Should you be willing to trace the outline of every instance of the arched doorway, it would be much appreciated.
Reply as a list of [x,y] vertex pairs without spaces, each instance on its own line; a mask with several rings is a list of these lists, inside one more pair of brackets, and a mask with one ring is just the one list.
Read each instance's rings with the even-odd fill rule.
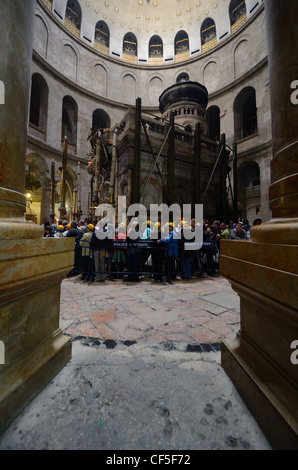
[[218,106],[214,105],[208,108],[207,113],[207,117],[209,124],[209,135],[211,139],[220,140],[220,110]]
[[242,212],[240,215],[244,220],[249,220],[251,226],[255,219],[261,216],[261,203],[260,168],[258,164],[254,161],[250,161],[242,164],[238,170],[238,196],[239,204],[241,208]]
[[256,99],[256,95],[255,91],[253,87],[246,87],[238,94],[235,100],[234,105],[234,125],[235,139],[236,141],[250,136],[257,132],[257,116]]
[[[76,194],[75,190],[76,188],[76,174],[71,168],[67,168],[66,175],[65,197],[66,219],[69,221],[73,220],[73,214],[75,210],[76,200],[75,202]],[[59,167],[56,172],[55,178],[57,182],[55,190],[55,213],[56,223],[59,219],[59,211],[61,199],[61,185],[62,167]]]
[[50,209],[50,187],[49,170],[45,159],[39,154],[32,153],[27,155],[26,162],[26,172],[25,191],[27,203],[27,208],[25,216],[26,219],[38,224],[42,224],[47,221],[49,221]]
[[32,74],[31,85],[30,107],[29,116],[29,125],[33,132],[38,135],[38,137],[44,139],[45,141],[47,129],[48,103],[48,97],[49,91],[48,86],[43,76],[37,73]]
[[71,152],[76,153],[77,135],[77,125],[78,107],[76,101],[70,96],[65,96],[63,100],[62,113],[62,123],[61,136],[62,146],[65,136],[68,140],[68,147]]
[[92,118],[92,126],[91,128],[92,132],[92,136],[90,140],[90,142],[92,149],[95,149],[96,145],[97,137],[97,131],[110,128],[111,122],[109,115],[104,110],[100,109],[96,109],[93,113]]

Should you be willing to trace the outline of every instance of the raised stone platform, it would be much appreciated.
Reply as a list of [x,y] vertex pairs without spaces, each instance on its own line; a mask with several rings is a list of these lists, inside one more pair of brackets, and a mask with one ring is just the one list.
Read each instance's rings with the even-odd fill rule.
[[61,282],[73,265],[74,253],[74,239],[43,239],[39,238],[30,240],[0,240],[0,270],[3,274],[0,278],[0,330],[4,356],[0,365],[0,432],[4,430],[22,410],[61,369],[71,359],[71,345],[70,338],[63,335],[59,326],[60,292]]

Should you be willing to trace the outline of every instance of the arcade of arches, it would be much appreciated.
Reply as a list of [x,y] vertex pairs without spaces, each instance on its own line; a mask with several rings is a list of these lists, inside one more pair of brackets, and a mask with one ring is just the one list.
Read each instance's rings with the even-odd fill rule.
[[[236,218],[247,219],[252,223],[255,218],[269,219],[271,214],[268,208],[269,167],[271,158],[271,129],[264,10],[263,2],[232,0],[226,5],[216,2],[206,10],[203,2],[189,1],[184,11],[174,0],[175,11],[170,14],[160,2],[128,2],[125,11],[116,1],[102,2],[95,0],[86,4],[78,0],[38,0],[36,5],[33,65],[31,86],[27,152],[28,157],[27,168],[40,183],[40,187],[32,191],[28,204],[27,216],[41,224],[50,219],[51,206],[57,219],[61,193],[62,159],[64,138],[67,137],[68,147],[66,198],[65,204],[69,220],[87,216],[91,205],[94,179],[89,164],[96,156],[97,130],[102,130],[102,148],[105,178],[110,184],[112,159],[112,131],[118,128],[115,179],[113,183],[115,194],[123,195],[123,184],[127,183],[131,195],[133,159],[126,140],[135,138],[129,131],[135,126],[136,99],[140,96],[142,118],[146,119],[151,146],[156,154],[162,146],[164,128],[152,125],[155,120],[166,126],[173,111],[176,130],[175,149],[175,163],[174,186],[178,188],[172,202],[193,203],[202,202],[202,195],[216,163],[216,159],[223,137],[229,154],[224,188],[216,195],[216,188],[220,180],[218,164],[204,200],[206,217],[224,219],[228,224]],[[165,113],[161,112],[159,100],[164,91],[176,84],[189,82],[201,83],[208,91],[206,108],[200,108],[187,97],[182,101],[172,103]],[[196,165],[195,142],[196,126],[199,122],[204,154],[206,147],[213,150],[201,163],[200,180],[201,194],[197,194],[192,176]],[[155,168],[141,196],[142,201],[165,202],[163,183]],[[140,186],[146,181],[152,154],[147,144],[140,149]],[[169,146],[167,141],[161,153],[163,175],[167,175]],[[245,172],[251,173],[253,168],[259,176],[253,179],[253,190],[245,184]],[[51,193],[51,166],[54,159],[55,165],[54,192]],[[141,128],[142,142],[146,139]],[[218,202],[224,197],[224,206]]]

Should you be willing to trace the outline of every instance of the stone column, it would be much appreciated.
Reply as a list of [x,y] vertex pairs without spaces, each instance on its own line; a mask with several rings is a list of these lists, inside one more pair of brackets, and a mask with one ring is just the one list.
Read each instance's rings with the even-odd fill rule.
[[51,187],[50,206],[50,220],[51,224],[54,224],[55,220],[55,192],[56,188],[55,179],[55,161],[56,160],[52,159],[51,166]]
[[41,173],[40,177],[41,187],[42,195],[41,193],[40,214],[40,224],[42,224],[47,221],[50,221],[50,216],[49,218],[50,210],[50,205],[51,185],[50,187],[51,182],[46,173]]
[[[298,80],[298,64],[296,51],[298,46],[298,33],[293,16],[298,14],[298,3],[288,0],[281,4],[276,0],[265,2],[266,8],[266,18],[268,45],[268,53],[272,123],[272,129],[273,159],[271,163],[271,185],[269,191],[270,208],[273,216],[272,220],[253,231],[253,240],[270,241],[274,243],[285,243],[298,244],[297,234],[298,228],[298,116],[298,105],[293,103],[292,94],[293,94],[292,83]],[[282,38],[279,34],[282,29]]]
[[60,206],[58,210],[59,212],[59,217],[62,221],[63,220],[67,218],[66,201],[66,188],[67,172],[67,168],[68,146],[68,141],[67,137],[64,138],[63,149],[62,167],[61,186],[61,197]]
[[101,188],[101,175],[102,153],[101,132],[102,131],[98,131],[96,147],[95,171],[94,181],[93,196],[93,204],[92,204],[95,208],[99,203],[99,191]]
[[82,215],[81,202],[81,179],[80,162],[78,162],[77,165],[77,189],[76,187],[77,193],[77,212],[76,214],[77,220],[78,223]]
[[170,117],[170,126],[171,126],[169,146],[168,165],[168,177],[167,186],[169,197],[168,205],[169,204],[170,205],[174,203],[175,203],[175,121],[174,114],[175,113],[171,112]]
[[234,341],[224,341],[222,347],[222,364],[275,449],[298,449],[298,367],[295,350],[298,338],[298,273],[297,269],[298,249],[298,108],[291,96],[293,92],[292,85],[298,78],[298,67],[296,50],[298,43],[298,31],[296,23],[298,12],[298,3],[291,0],[265,0],[265,7],[267,27],[269,72],[271,97],[273,156],[271,163],[271,185],[269,191],[269,203],[272,214],[272,220],[251,229],[251,241],[222,241],[221,248],[220,271],[231,283],[233,288],[240,295],[241,315],[241,328]]
[[132,193],[132,203],[140,203],[140,191],[141,169],[141,130],[142,114],[141,116],[142,109],[142,105],[141,98],[137,98],[136,102],[135,119],[135,151],[133,168]]
[[[1,2],[0,35],[1,47],[0,68],[0,79],[4,83],[5,93],[5,104],[0,106],[0,239],[15,237],[19,238],[38,237],[42,236],[42,227],[25,223],[24,215],[26,211],[25,184],[25,173],[27,132],[29,95],[31,76],[31,60],[27,58],[32,55],[34,7],[36,3],[32,0],[27,2],[17,1],[16,3],[5,0]],[[17,227],[11,222],[18,222]]]
[[116,202],[115,195],[115,173],[116,169],[117,151],[117,128],[115,128],[113,133],[113,137],[112,158],[111,174],[110,179],[110,198],[109,203],[113,205],[115,205],[115,200]]
[[0,270],[3,274],[0,278],[0,342],[5,356],[0,365],[0,433],[4,430],[33,397],[46,385],[71,357],[71,344],[68,338],[64,337],[59,327],[60,286],[62,280],[73,265],[74,242],[61,239],[42,238],[43,230],[41,226],[26,222],[24,215],[26,210],[25,185],[25,158],[27,134],[29,97],[34,23],[35,0],[1,0],[0,29],[0,79],[5,85],[5,104],[0,105]]

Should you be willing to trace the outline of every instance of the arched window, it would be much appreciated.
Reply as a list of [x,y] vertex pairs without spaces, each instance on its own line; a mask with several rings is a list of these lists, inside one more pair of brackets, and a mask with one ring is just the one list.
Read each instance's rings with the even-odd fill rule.
[[235,100],[234,105],[234,112],[235,134],[235,140],[247,137],[256,133],[257,131],[257,119],[256,96],[255,91],[253,87],[246,87],[238,94]]
[[30,108],[29,117],[29,122],[40,129],[46,131],[47,124],[48,104],[48,87],[46,82],[42,75],[36,73],[32,75],[31,88]]
[[76,52],[74,48],[69,44],[64,44],[63,47],[63,59],[61,60],[62,70],[64,70],[64,74],[69,78],[74,81],[76,81],[77,77],[78,57]]
[[97,136],[97,131],[105,129],[110,128],[111,122],[110,118],[106,112],[104,110],[100,109],[96,109],[93,113],[92,120],[92,138],[90,141],[92,149],[96,146]]
[[109,29],[107,25],[104,21],[100,21],[96,24],[95,31],[95,40],[107,47],[109,47],[110,36]]
[[257,162],[253,161],[247,161],[240,166],[238,170],[238,196],[239,206],[241,207],[242,217],[249,220],[251,225],[256,217],[257,219],[261,210],[261,185],[260,168]]
[[219,107],[214,105],[207,109],[207,116],[209,123],[209,135],[211,139],[220,140],[220,111]]
[[212,40],[216,38],[216,29],[214,21],[212,18],[206,18],[202,24],[201,29],[201,41],[202,45],[203,45]]
[[94,69],[94,78],[92,81],[92,83],[94,91],[102,96],[107,96],[108,84],[108,76],[106,68],[103,65],[99,64],[95,64]]
[[189,75],[185,72],[183,72],[179,74],[176,80],[176,83],[186,82],[189,81]]
[[136,87],[136,80],[134,76],[129,73],[127,73],[123,78],[122,88],[123,92],[122,101],[126,103],[135,104],[136,98],[137,98]]
[[75,150],[76,145],[77,141],[77,123],[78,109],[76,101],[70,96],[65,96],[63,100],[62,115],[62,131],[61,138],[63,142],[65,136],[67,138],[70,149]]
[[188,34],[184,31],[182,30],[177,33],[175,37],[175,55],[183,53],[189,51],[189,39]]
[[261,185],[260,184],[260,170],[259,165],[255,162],[250,162],[245,165],[245,171],[243,171],[243,177],[244,183],[246,188],[250,188]]
[[230,23],[232,27],[237,21],[239,21],[245,14],[246,16],[246,7],[245,0],[231,0],[229,8]]
[[128,33],[124,36],[123,43],[123,53],[125,54],[129,54],[133,56],[137,56],[137,40],[134,34],[132,33]]
[[149,95],[150,103],[151,105],[155,105],[159,102],[159,98],[162,93],[164,88],[163,83],[160,77],[153,77],[150,79],[149,86]]
[[155,35],[151,37],[149,44],[149,57],[151,58],[158,57],[162,57],[163,55],[163,44],[162,39],[157,35]]
[[81,29],[81,25],[82,15],[80,6],[78,1],[76,0],[68,0],[66,8],[65,19],[67,20],[79,30]]
[[33,49],[39,53],[42,57],[46,59],[47,58],[49,33],[48,28],[43,18],[42,19],[39,15],[35,15],[34,32],[34,38]]

